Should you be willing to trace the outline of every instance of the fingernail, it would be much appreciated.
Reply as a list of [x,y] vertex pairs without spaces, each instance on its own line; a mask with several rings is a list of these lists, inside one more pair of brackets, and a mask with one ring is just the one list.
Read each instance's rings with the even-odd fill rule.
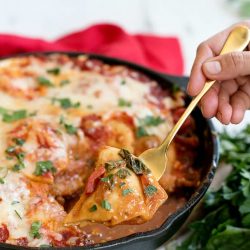
[[220,73],[222,69],[221,66],[220,62],[218,61],[210,61],[205,63],[204,62],[204,67],[207,72],[211,74],[216,74]]

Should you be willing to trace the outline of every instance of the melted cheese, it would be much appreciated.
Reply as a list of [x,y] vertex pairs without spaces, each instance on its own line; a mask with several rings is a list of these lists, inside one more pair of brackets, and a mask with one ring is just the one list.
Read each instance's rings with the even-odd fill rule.
[[[38,218],[48,225],[48,220],[54,220],[50,217],[50,213],[60,215],[58,225],[66,215],[63,209],[48,192],[42,199],[38,190],[24,180],[28,177],[29,181],[42,181],[34,178],[35,161],[43,161],[50,160],[56,165],[58,161],[63,161],[65,165],[56,166],[58,174],[67,168],[67,161],[70,156],[69,148],[78,143],[86,144],[86,136],[80,127],[82,117],[91,114],[99,114],[105,123],[114,113],[125,112],[133,118],[135,126],[140,126],[140,120],[148,116],[159,116],[166,121],[159,125],[145,127],[147,133],[156,135],[161,140],[169,132],[173,125],[170,109],[183,105],[181,95],[174,101],[169,97],[163,98],[164,112],[153,104],[158,102],[157,98],[151,94],[151,87],[155,82],[143,83],[121,73],[110,76],[101,74],[90,70],[85,71],[78,67],[70,60],[62,64],[58,63],[56,55],[52,55],[42,60],[32,57],[25,57],[0,61],[0,93],[1,107],[11,111],[25,109],[29,114],[36,112],[35,117],[29,117],[25,120],[46,123],[61,134],[60,140],[56,141],[54,148],[39,145],[37,137],[32,128],[27,132],[34,132],[33,136],[28,137],[21,149],[27,154],[34,154],[37,158],[24,158],[25,169],[15,173],[11,169],[16,162],[16,158],[6,159],[6,149],[10,144],[10,132],[16,129],[23,120],[7,123],[0,118],[0,167],[5,166],[9,168],[8,174],[4,179],[4,184],[0,184],[0,225],[5,222],[10,233],[10,238],[8,242],[15,244],[13,240],[22,237],[27,237],[29,246],[36,246],[49,243],[48,234],[56,234],[59,241],[62,237],[56,228],[49,231],[42,227],[40,231],[42,235],[41,239],[34,239],[29,235],[32,219]],[[68,98],[74,103],[80,102],[80,108],[62,109],[59,102],[53,103],[52,98]],[[79,129],[75,135],[68,134],[63,124],[60,124],[60,116],[64,116],[65,122]],[[49,80],[55,87],[39,86],[37,78],[41,76]],[[129,145],[125,144],[130,150],[135,139],[133,133],[129,136]],[[49,73],[47,70],[59,67],[61,72],[57,75]],[[128,107],[118,105],[121,98],[132,104]],[[30,214],[30,207],[33,203],[40,206],[41,210],[35,210]],[[114,205],[119,199],[119,195],[113,195],[109,197]],[[65,85],[60,87],[61,81],[70,81]],[[90,60],[87,66],[93,66]],[[20,92],[18,96],[15,95],[18,90]],[[119,126],[123,129],[130,129],[125,127]],[[133,195],[140,197],[139,193]],[[133,184],[137,185],[134,179]],[[6,86],[11,89],[6,90]],[[17,214],[21,215],[21,220]],[[82,57],[83,61],[87,58]],[[26,97],[28,92],[30,96]],[[117,68],[118,71],[123,69]]]

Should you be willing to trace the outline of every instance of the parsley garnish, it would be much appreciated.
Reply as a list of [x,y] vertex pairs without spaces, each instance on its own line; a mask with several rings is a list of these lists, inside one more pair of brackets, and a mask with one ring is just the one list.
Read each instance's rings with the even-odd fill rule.
[[131,193],[133,193],[133,190],[129,188],[127,189],[122,190],[122,196],[125,196]]
[[109,188],[113,188],[114,186],[114,175],[113,174],[109,174],[108,176],[101,178],[101,181],[107,183],[109,187]]
[[59,123],[64,126],[65,129],[68,134],[76,134],[77,132],[77,128],[75,127],[71,124],[66,123],[63,116],[61,116]]
[[60,73],[60,68],[56,68],[58,67],[50,69],[49,70],[48,68],[47,73],[55,75],[59,75]]
[[18,163],[13,166],[12,169],[13,171],[17,172],[24,168],[25,168],[24,162],[23,162],[25,155],[23,152],[21,152],[15,155],[18,161]]
[[179,91],[180,91],[180,87],[176,84],[173,84],[172,87],[172,93],[175,94]]
[[143,126],[157,126],[162,123],[164,123],[165,120],[163,119],[159,116],[151,116],[149,115],[145,117],[144,118],[139,120],[139,123]]
[[39,84],[39,85],[43,86],[52,87],[54,86],[49,79],[46,78],[42,76],[41,76],[37,78],[37,80]]
[[19,201],[13,201],[12,200],[11,205],[14,205],[20,203]]
[[67,109],[72,108],[76,108],[80,107],[80,102],[72,103],[72,101],[68,98],[53,98],[52,100],[52,104],[57,103],[55,102],[60,103],[58,104],[62,107],[60,108]]
[[157,188],[156,187],[152,185],[148,185],[144,190],[144,192],[147,196],[151,196],[155,194],[157,192]]
[[128,169],[122,168],[120,169],[116,172],[116,175],[121,179],[125,179],[126,177],[131,175]]
[[9,154],[14,153],[16,148],[14,146],[10,146],[4,151]]
[[26,141],[20,138],[13,138],[13,141],[17,144],[15,145],[22,146],[25,142]]
[[18,210],[14,210],[16,214],[19,218],[20,219],[22,220],[22,218],[18,212],[16,211]]
[[97,206],[94,204],[93,206],[89,208],[90,213],[91,212],[93,212],[97,211]]
[[68,80],[62,80],[60,83],[60,85],[61,87],[66,85],[70,83],[70,81]]
[[182,250],[190,249],[203,250],[215,250],[239,249],[237,250],[250,249],[249,237],[250,235],[250,153],[250,124],[245,129],[238,133],[229,134],[224,131],[220,136],[220,152],[221,150],[220,162],[224,164],[220,167],[224,168],[224,165],[231,165],[232,170],[226,179],[219,185],[220,189],[211,189],[206,194],[201,205],[202,205],[202,217],[190,224],[191,230],[187,233],[188,237],[175,249]]
[[3,178],[0,178],[0,184],[4,184],[5,183]]
[[147,136],[149,135],[146,130],[143,126],[139,126],[136,130],[136,137],[138,138],[142,137]]
[[3,121],[8,123],[16,121],[22,119],[26,118],[28,115],[26,110],[19,110],[15,111],[6,111],[6,113],[3,113],[2,118]]
[[43,224],[39,221],[36,221],[32,223],[31,226],[30,232],[29,232],[31,237],[34,238],[40,239],[41,237],[41,235],[39,231],[42,225]]
[[34,172],[34,175],[40,176],[48,172],[55,173],[56,171],[56,169],[51,161],[40,161],[36,163],[36,168]]
[[121,187],[127,184],[124,182],[120,182],[119,186]]
[[139,175],[140,174],[149,174],[151,172],[145,165],[145,164],[136,157],[132,155],[129,151],[125,149],[121,149],[119,152],[120,157],[126,161],[126,166],[132,170],[133,170],[135,174]]
[[126,80],[124,78],[121,82],[121,85],[125,85],[126,84]]
[[119,98],[118,101],[118,106],[123,107],[131,107],[132,103],[131,105],[131,102],[126,100],[122,98]]
[[112,210],[111,209],[111,204],[106,200],[102,200],[101,204],[102,208],[106,209],[108,211]]

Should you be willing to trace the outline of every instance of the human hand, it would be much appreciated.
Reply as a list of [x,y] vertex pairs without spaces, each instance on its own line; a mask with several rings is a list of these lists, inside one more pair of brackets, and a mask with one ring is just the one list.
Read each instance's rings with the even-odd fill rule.
[[221,123],[226,124],[232,123],[235,124],[240,123],[244,117],[245,111],[250,108],[250,51],[236,52],[218,56],[229,34],[234,27],[240,25],[244,25],[250,27],[250,22],[242,22],[228,28],[212,37],[199,45],[194,63],[191,72],[189,83],[187,89],[189,95],[196,96],[202,89],[206,80],[208,79],[217,80],[210,90],[203,97],[200,102],[201,109],[203,114],[206,118],[216,117]]

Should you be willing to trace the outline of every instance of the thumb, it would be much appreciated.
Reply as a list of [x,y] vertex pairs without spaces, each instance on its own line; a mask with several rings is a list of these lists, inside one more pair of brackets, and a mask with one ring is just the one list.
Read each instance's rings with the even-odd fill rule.
[[204,62],[202,66],[203,73],[205,74],[208,79],[217,80],[228,80],[236,78],[240,76],[243,76],[250,75],[250,53],[249,51],[245,51],[243,52],[234,52],[223,55],[218,56],[208,60],[208,61]]

